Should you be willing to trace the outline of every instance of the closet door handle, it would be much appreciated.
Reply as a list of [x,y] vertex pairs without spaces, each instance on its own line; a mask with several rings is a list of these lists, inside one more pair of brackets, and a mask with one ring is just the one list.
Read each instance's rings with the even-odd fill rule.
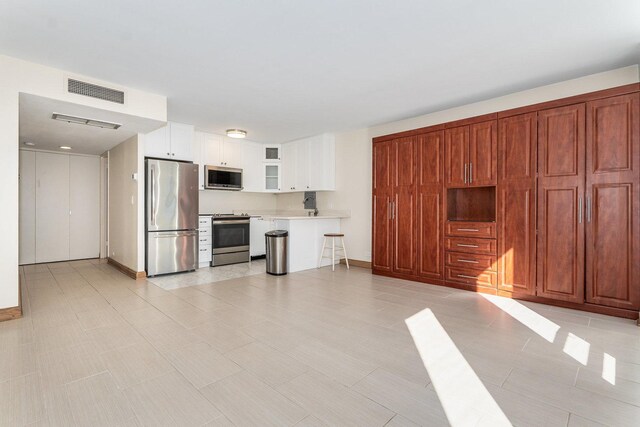
[[578,223],[581,224],[582,222],[583,209],[582,204],[582,196],[579,196],[578,205]]
[[587,197],[587,222],[590,223],[592,219],[592,207],[591,198],[588,194]]
[[466,162],[464,165],[464,182],[466,185],[467,181],[467,173],[468,171],[467,166],[468,166]]
[[392,202],[391,207],[391,218],[394,219],[395,219],[395,202]]
[[473,164],[471,161],[469,164],[469,184],[471,184],[473,180]]

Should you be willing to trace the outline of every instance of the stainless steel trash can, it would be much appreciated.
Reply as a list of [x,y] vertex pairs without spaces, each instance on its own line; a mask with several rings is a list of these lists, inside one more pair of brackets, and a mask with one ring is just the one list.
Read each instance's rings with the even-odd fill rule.
[[287,253],[288,231],[284,230],[273,230],[265,233],[266,253],[266,273],[274,275],[283,275],[287,274]]

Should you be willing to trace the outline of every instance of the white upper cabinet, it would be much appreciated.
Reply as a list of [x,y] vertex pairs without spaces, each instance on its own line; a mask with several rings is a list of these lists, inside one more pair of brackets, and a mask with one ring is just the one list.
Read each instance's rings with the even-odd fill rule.
[[261,192],[265,190],[263,182],[262,144],[260,144],[248,141],[242,141],[242,164],[241,166],[243,170],[243,190],[249,192]]
[[189,161],[193,161],[194,127],[190,125],[170,122],[164,127],[149,133],[145,135],[145,153],[146,157],[152,157],[166,159]]
[[324,134],[316,136],[282,144],[282,192],[317,191],[324,191],[335,190],[335,140],[333,134]]
[[281,161],[281,144],[270,144],[268,145],[262,145],[262,160],[266,162],[276,162]]
[[204,165],[219,166],[224,166],[223,153],[223,137],[219,135],[204,133],[202,143],[202,160]]
[[171,151],[171,157],[176,160],[193,161],[193,154],[192,150],[194,134],[194,127],[191,125],[180,124],[171,122],[173,123],[169,123],[169,132]]
[[264,172],[263,173],[264,180],[263,189],[264,192],[280,192],[282,187],[281,184],[281,163],[263,163]]
[[222,152],[222,157],[224,162],[224,166],[235,168],[242,168],[243,147],[248,141],[239,141],[239,140],[227,137],[223,137]]
[[220,135],[205,133],[202,144],[203,160],[204,165],[229,167],[232,168],[243,168],[243,147],[246,141],[238,141]]

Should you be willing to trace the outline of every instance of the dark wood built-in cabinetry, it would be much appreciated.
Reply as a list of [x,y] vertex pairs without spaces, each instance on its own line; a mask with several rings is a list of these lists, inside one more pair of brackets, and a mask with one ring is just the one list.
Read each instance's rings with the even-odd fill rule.
[[377,138],[373,142],[373,237],[372,264],[374,273],[632,318],[637,318],[640,307],[640,84],[635,84]]

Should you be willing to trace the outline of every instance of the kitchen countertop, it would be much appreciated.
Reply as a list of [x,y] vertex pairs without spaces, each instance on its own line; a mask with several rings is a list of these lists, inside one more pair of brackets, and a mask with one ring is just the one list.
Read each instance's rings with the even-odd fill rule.
[[298,215],[290,216],[268,215],[261,215],[262,218],[269,220],[303,220],[326,219],[334,219],[349,218],[345,215],[322,215],[314,216]]

